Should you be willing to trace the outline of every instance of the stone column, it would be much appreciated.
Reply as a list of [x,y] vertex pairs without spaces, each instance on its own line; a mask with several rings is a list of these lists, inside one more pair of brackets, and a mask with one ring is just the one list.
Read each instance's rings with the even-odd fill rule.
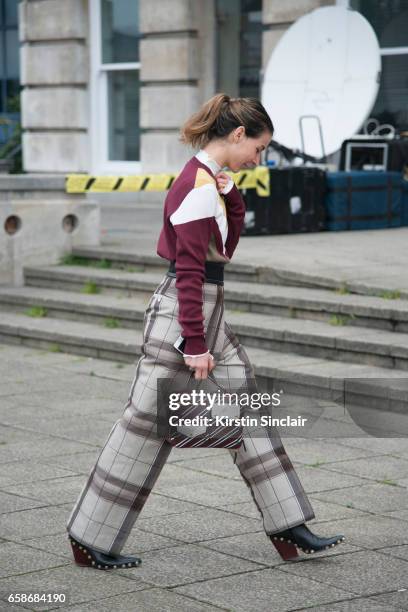
[[287,0],[280,2],[276,0],[263,0],[263,22],[264,26],[262,56],[262,68],[264,72],[273,50],[283,34],[298,18],[319,7],[336,4],[335,0]]
[[[140,27],[143,38],[140,43],[141,69],[141,98],[140,119],[142,131],[141,142],[141,155],[143,172],[168,172],[179,171],[184,162],[192,155],[192,151],[178,141],[180,126],[191,114],[197,110],[200,104],[214,93],[214,19],[213,0],[203,3],[192,0],[140,0]],[[205,16],[202,8],[201,4],[205,4]]]
[[88,0],[25,0],[19,4],[19,26],[21,46],[21,82],[23,89],[21,94],[23,138],[23,163],[25,171],[58,173],[73,172],[87,172],[89,164],[88,108],[88,84],[89,74],[87,41],[88,33]]

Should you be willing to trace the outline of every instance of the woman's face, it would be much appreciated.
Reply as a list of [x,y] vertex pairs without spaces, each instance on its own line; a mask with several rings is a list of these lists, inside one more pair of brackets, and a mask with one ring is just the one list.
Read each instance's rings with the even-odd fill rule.
[[253,138],[245,136],[245,129],[241,126],[235,130],[230,136],[230,146],[228,152],[228,159],[227,164],[231,171],[236,172],[242,169],[252,168],[260,164],[261,152],[265,150],[273,136],[270,132],[266,130],[258,136]]

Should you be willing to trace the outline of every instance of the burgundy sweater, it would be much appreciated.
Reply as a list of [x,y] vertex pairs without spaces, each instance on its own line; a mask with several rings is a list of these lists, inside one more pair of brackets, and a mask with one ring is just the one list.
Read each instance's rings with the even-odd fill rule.
[[160,257],[176,262],[176,287],[178,291],[179,313],[178,319],[182,330],[182,336],[186,339],[184,355],[199,355],[208,351],[205,341],[203,322],[203,285],[205,277],[205,261],[216,261],[228,264],[237,245],[245,216],[245,207],[242,197],[231,179],[221,196],[217,189],[215,174],[221,170],[217,163],[203,150],[189,160],[169,190],[164,205],[164,224],[158,241],[157,252]]

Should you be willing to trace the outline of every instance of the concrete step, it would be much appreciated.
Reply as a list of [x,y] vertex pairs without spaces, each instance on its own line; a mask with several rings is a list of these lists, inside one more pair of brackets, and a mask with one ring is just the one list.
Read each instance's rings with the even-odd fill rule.
[[[394,293],[387,283],[387,278],[380,284],[364,280],[348,279],[336,275],[326,276],[320,273],[313,274],[309,272],[302,271],[297,267],[282,267],[265,262],[265,265],[244,264],[233,261],[225,267],[226,279],[250,282],[334,290],[343,289],[355,294],[375,296]],[[99,263],[103,260],[108,262],[114,267],[135,267],[145,271],[164,271],[167,266],[165,261],[154,254],[131,252],[125,249],[121,250],[116,247],[101,246],[97,247],[78,247],[73,249],[73,255],[86,259],[94,263]],[[408,299],[408,289],[405,284],[398,289],[401,298]]]
[[[408,334],[361,327],[337,326],[329,325],[325,322],[276,316],[262,313],[226,310],[226,318],[244,345],[269,350],[353,363],[363,363],[380,367],[408,370]],[[88,295],[66,291],[45,289],[36,287],[25,287],[21,288],[0,289],[0,309],[7,312],[14,311],[30,314],[30,307],[44,308],[43,312],[31,312],[32,316],[44,314],[48,317],[94,323],[100,326],[123,327],[133,329],[142,327],[145,309],[149,298],[137,296],[129,298],[110,295]]]
[[[400,413],[406,410],[408,382],[405,371],[393,370],[366,365],[351,364],[248,347],[246,351],[254,367],[260,390],[276,390],[279,385],[284,385],[285,392],[338,401],[344,389],[345,380],[356,379],[360,381],[359,392],[359,402],[372,408],[377,406],[383,410],[386,397],[386,409]],[[32,319],[18,313],[2,313],[0,324],[0,341],[11,344],[29,346],[57,352],[58,351],[128,363],[134,362],[141,355],[142,335],[139,331],[130,331],[126,329],[108,329],[94,324],[48,318]]]
[[[328,290],[231,281],[227,281],[225,287],[225,299],[227,307],[232,310],[248,311],[286,317],[293,319],[310,319],[343,326],[360,326],[399,332],[408,332],[408,300],[394,299],[394,300],[371,296],[363,296],[352,294],[341,294]],[[137,295],[147,300],[163,278],[163,272],[130,272],[123,270],[90,268],[83,266],[53,266],[49,267],[25,267],[25,285],[75,291],[82,291],[87,283],[91,282],[97,290],[127,297]]]
[[[168,268],[168,262],[156,255],[152,255],[141,253],[132,253],[114,250],[103,247],[78,247],[73,249],[72,256],[85,260],[91,264],[100,264],[101,261],[108,262],[113,268],[131,270],[138,272],[143,272],[164,273]],[[225,274],[227,279],[234,280],[239,280],[245,282],[259,282],[261,277],[260,274],[260,269],[255,266],[236,263],[229,263],[225,268]]]
[[[109,321],[113,328],[115,321],[120,328],[141,329],[143,324],[144,314],[150,297],[141,297],[137,294],[129,298],[105,294],[90,295],[68,291],[26,286],[27,287],[8,288],[0,287],[0,311],[24,313],[28,316],[41,318],[42,316],[91,323],[104,326],[109,326]],[[45,309],[42,314],[38,309]]]
[[408,334],[359,327],[333,326],[323,322],[262,315],[253,313],[242,313],[230,312],[228,316],[228,321],[245,346],[259,347],[264,349],[308,356],[325,359],[360,364],[366,364],[384,368],[393,368],[408,371]]
[[24,267],[25,285],[81,292],[85,290],[87,284],[92,283],[97,292],[103,290],[122,297],[130,296],[136,294],[149,296],[159,284],[163,277],[163,273],[128,272],[123,270],[108,270],[78,266],[67,266],[34,267]]

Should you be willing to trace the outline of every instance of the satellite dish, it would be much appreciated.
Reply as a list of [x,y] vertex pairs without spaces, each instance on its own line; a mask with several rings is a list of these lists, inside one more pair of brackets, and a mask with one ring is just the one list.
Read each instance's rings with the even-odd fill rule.
[[320,120],[326,153],[330,154],[340,149],[342,142],[357,133],[372,110],[378,93],[381,64],[379,45],[374,31],[369,23],[360,13],[341,7],[322,7],[300,18],[285,33],[274,50],[266,68],[262,90],[262,101],[275,126],[274,139],[293,149],[303,149],[299,124],[303,116],[304,150],[310,155],[322,157],[322,147],[316,115]]

